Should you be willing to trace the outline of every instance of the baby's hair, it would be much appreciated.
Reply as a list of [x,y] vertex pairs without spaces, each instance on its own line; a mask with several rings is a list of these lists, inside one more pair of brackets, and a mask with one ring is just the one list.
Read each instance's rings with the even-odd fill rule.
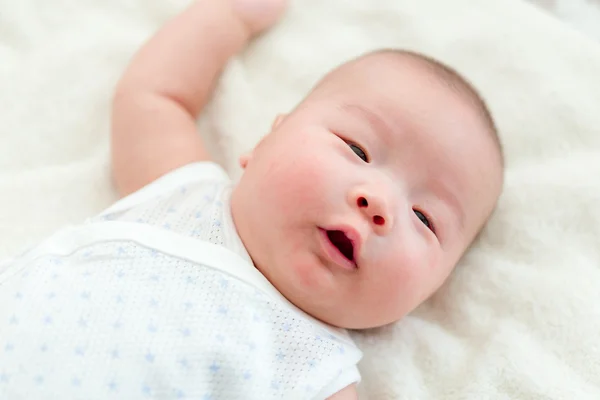
[[423,54],[407,50],[397,49],[378,49],[364,56],[383,54],[394,55],[408,58],[421,63],[425,67],[429,68],[433,75],[440,79],[442,83],[452,90],[461,95],[473,106],[482,118],[491,135],[499,153],[500,161],[504,168],[504,159],[503,148],[494,119],[485,101],[471,82],[451,67],[441,62]]

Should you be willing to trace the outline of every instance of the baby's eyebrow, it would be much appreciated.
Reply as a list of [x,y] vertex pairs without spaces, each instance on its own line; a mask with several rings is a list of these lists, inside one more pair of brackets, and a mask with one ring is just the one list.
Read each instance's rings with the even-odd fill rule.
[[374,131],[381,132],[391,139],[394,131],[389,123],[384,119],[377,113],[359,104],[353,103],[345,103],[340,107],[344,112],[349,113],[353,115],[358,115],[367,121]]

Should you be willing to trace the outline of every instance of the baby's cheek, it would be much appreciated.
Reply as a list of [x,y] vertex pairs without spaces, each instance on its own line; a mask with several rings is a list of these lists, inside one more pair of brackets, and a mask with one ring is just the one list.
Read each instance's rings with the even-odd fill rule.
[[390,284],[389,291],[400,297],[400,301],[406,306],[420,299],[423,293],[427,291],[427,287],[429,284],[430,277],[428,276],[431,269],[430,266],[433,261],[433,257],[422,247],[416,244],[409,246],[403,248],[393,256],[389,260],[388,276],[386,278]]
[[420,254],[418,258],[413,260],[413,268],[409,271],[405,271],[407,284],[412,286],[413,307],[417,306],[429,298],[442,282],[446,274],[445,268],[441,264],[441,252],[437,249],[429,249]]
[[313,254],[306,252],[298,252],[294,258],[290,260],[288,273],[293,277],[294,285],[307,295],[312,297],[323,294],[332,284],[332,275],[317,257]]
[[296,279],[299,286],[305,289],[309,290],[316,287],[318,283],[318,280],[314,271],[314,264],[307,262],[307,260],[296,259],[290,265],[293,270],[292,272]]
[[309,212],[313,209],[320,208],[320,203],[327,198],[327,184],[323,170],[317,167],[314,160],[297,159],[291,160],[284,165],[279,165],[277,173],[272,175],[271,183],[276,191],[279,204],[287,211],[295,213],[302,212],[302,213]]

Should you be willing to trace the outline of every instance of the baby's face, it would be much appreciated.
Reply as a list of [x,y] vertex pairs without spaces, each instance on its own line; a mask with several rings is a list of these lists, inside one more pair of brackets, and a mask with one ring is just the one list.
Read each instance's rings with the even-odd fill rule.
[[232,203],[233,217],[242,239],[257,267],[285,297],[306,312],[332,325],[357,329],[378,326],[398,320],[428,298],[446,279],[493,209],[501,187],[500,157],[482,119],[468,102],[415,65],[367,59],[340,68],[292,113],[279,121],[248,158],[241,161],[246,170],[233,194]]

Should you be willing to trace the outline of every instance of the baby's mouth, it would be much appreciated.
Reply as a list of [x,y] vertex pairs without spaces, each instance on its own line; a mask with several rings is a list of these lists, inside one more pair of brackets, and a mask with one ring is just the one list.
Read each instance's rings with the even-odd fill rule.
[[327,235],[330,241],[340,252],[345,258],[354,263],[354,246],[352,242],[346,235],[343,231],[337,230],[328,230]]

